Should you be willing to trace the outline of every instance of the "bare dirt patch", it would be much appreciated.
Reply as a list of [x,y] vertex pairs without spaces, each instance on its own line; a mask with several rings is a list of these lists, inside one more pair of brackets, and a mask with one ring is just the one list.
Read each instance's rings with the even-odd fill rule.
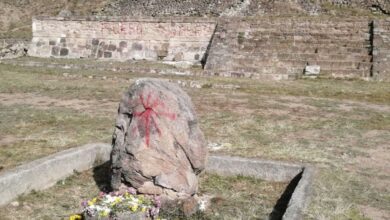
[[8,145],[19,141],[20,139],[14,136],[10,135],[5,135],[7,136],[0,136],[0,146],[4,145]]
[[109,114],[114,115],[118,105],[116,102],[112,102],[105,100],[100,101],[94,100],[70,99],[64,100],[52,98],[47,96],[43,96],[30,93],[11,93],[13,94],[5,93],[0,93],[0,104],[9,106],[19,104],[17,105],[23,104],[33,106],[38,109],[42,109],[44,110],[49,109],[55,107],[67,108],[85,112],[95,115],[98,114]]
[[390,219],[390,213],[388,210],[384,210],[368,206],[364,205],[362,205],[358,208],[362,211],[363,215],[364,216],[370,218],[374,220],[386,220]]

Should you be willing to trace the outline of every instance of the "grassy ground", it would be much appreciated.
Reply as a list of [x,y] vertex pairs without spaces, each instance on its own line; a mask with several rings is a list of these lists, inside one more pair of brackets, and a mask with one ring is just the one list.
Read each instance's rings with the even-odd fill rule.
[[[239,89],[218,89],[207,86],[201,89],[185,88],[193,100],[200,119],[201,127],[210,143],[219,143],[224,147],[215,153],[272,159],[315,164],[317,170],[311,202],[305,214],[305,219],[389,219],[390,193],[388,186],[390,182],[390,145],[390,83],[376,82],[329,80],[303,80],[279,82],[262,82],[245,79],[180,77],[176,76],[156,76],[162,78],[221,85],[226,84],[238,85]],[[143,74],[112,71],[57,69],[22,67],[0,64],[0,165],[4,171],[22,163],[61,150],[88,142],[109,141],[114,123],[117,105],[123,91],[137,78]],[[92,191],[93,183],[84,183],[76,187],[80,188],[85,187]],[[9,206],[0,210],[9,214],[15,207]],[[77,206],[79,197],[70,201]],[[37,195],[47,192],[38,192],[32,198],[41,198]],[[60,198],[53,192],[50,196]]]

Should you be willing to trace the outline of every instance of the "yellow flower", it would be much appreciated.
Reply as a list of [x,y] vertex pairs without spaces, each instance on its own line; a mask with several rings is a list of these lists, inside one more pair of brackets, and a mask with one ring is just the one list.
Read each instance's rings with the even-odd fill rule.
[[109,215],[109,211],[107,210],[105,210],[99,213],[101,217],[107,217]]
[[70,216],[69,220],[82,220],[82,216],[77,214]]
[[144,212],[146,212],[146,207],[144,207],[146,206],[142,207],[141,211]]
[[130,208],[132,212],[136,212],[138,208],[138,205],[136,204]]
[[96,197],[92,199],[93,200],[88,201],[88,205],[90,206],[95,204],[97,202],[97,198]]

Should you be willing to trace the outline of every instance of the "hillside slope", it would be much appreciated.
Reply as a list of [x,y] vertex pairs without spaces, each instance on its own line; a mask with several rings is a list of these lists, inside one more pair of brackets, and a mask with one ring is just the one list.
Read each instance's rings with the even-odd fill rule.
[[48,15],[53,16],[58,14],[61,10],[66,9],[71,11],[77,15],[85,15],[93,13],[97,11],[102,11],[102,8],[107,4],[108,0],[0,0],[0,38],[10,38],[14,37],[18,38],[29,37],[31,34],[31,20],[32,16],[43,15]]
[[308,14],[323,14],[346,15],[367,15],[373,12],[388,14],[390,13],[390,1],[386,0],[217,0],[129,0],[113,0],[105,8],[104,13],[114,15],[131,15],[135,16],[142,15],[154,16],[169,15],[211,16],[231,15],[252,16],[264,14],[278,15],[283,14],[301,15]]
[[325,14],[335,16],[365,16],[390,14],[390,0],[0,0],[0,38],[27,38],[31,37],[31,17],[39,15],[47,15],[54,16],[64,9],[71,11],[75,15],[92,15],[90,14],[121,16],[208,16],[214,17],[223,16],[246,16],[269,15],[279,15],[300,16]]

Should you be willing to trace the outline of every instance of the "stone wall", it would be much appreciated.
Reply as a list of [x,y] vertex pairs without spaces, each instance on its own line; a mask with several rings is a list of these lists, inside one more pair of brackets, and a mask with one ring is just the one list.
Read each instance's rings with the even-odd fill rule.
[[380,80],[390,81],[390,19],[385,20],[377,21],[373,21],[373,43],[374,47],[373,54],[373,65],[372,76],[377,79]]
[[281,79],[296,78],[302,75],[307,65],[319,65],[323,76],[342,78],[370,77],[372,65],[371,58],[372,45],[371,38],[371,28],[369,19],[333,19],[329,18],[325,19],[316,17],[302,18],[265,17],[260,19],[244,18],[240,19],[228,19],[220,21],[213,40],[205,69],[209,75],[214,75],[238,77]]
[[181,62],[187,62],[195,64],[200,64],[215,28],[215,22],[199,18],[149,18],[109,17],[59,18],[43,17],[33,18],[33,37],[31,46],[28,55],[42,57],[85,58],[100,58],[120,60],[136,59],[172,61]]
[[15,58],[26,55],[29,43],[27,40],[19,39],[0,39],[0,59],[10,59]]
[[320,76],[336,78],[362,78],[367,79],[390,80],[389,68],[390,64],[390,19],[355,18],[307,17],[282,17],[265,16],[254,18],[245,18],[241,17],[212,19],[187,17],[155,18],[106,17],[62,18],[36,18],[33,22],[33,38],[28,55],[42,57],[87,58],[95,58],[121,60],[139,59],[184,62],[192,64],[204,64],[204,74],[234,77],[248,77],[256,79],[286,79],[303,77],[306,66],[320,66]]

